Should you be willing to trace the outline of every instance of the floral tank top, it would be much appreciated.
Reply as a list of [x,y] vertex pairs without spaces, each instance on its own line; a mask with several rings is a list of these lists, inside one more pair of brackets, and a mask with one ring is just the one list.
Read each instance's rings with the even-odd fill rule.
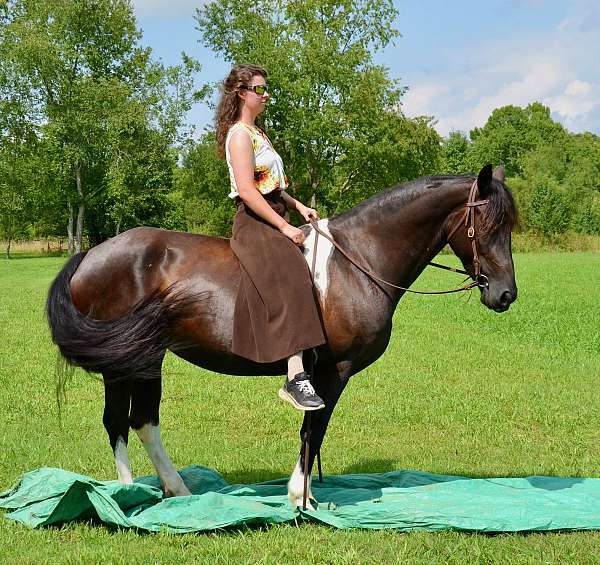
[[231,189],[228,197],[233,198],[239,196],[236,184],[228,146],[232,133],[240,129],[245,130],[250,136],[254,154],[254,175],[255,185],[261,194],[265,195],[277,189],[284,189],[288,186],[287,178],[284,173],[283,162],[279,154],[276,152],[267,136],[263,131],[256,127],[249,126],[241,122],[236,122],[229,129],[225,144],[227,165],[229,169]]

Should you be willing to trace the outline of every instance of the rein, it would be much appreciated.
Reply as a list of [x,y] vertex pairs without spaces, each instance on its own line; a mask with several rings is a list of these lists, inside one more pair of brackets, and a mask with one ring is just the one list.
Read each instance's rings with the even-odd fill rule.
[[[321,235],[330,241],[335,248],[352,264],[369,277],[379,282],[400,290],[416,294],[428,295],[441,294],[448,294],[470,290],[475,287],[485,288],[488,284],[487,277],[481,274],[481,266],[475,238],[475,219],[474,208],[487,204],[490,200],[475,200],[478,188],[476,179],[471,186],[464,213],[446,238],[447,243],[462,224],[467,228],[467,236],[471,240],[473,252],[473,263],[475,274],[473,281],[463,286],[447,290],[437,291],[421,291],[409,289],[392,283],[381,278],[366,268],[360,265],[331,237],[319,228],[316,220],[311,219],[310,223],[315,231],[315,244],[313,254],[313,278],[317,248],[318,236]],[[446,270],[471,276],[465,271],[436,263],[430,261],[429,265]]]

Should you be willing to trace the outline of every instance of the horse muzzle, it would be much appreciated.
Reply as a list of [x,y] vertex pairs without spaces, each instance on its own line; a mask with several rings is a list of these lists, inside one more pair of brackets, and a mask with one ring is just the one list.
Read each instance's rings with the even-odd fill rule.
[[[480,278],[486,279],[481,281],[478,279],[480,291],[481,291],[481,301],[485,306],[494,311],[500,313],[507,311],[512,303],[517,299],[517,289],[516,285],[495,285],[489,282],[485,275],[480,275]],[[498,290],[494,290],[499,286],[501,287]]]

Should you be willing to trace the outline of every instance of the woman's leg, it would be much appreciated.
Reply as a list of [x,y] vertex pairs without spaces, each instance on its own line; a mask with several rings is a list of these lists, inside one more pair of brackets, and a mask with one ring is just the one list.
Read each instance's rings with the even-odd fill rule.
[[292,354],[288,359],[288,380],[292,380],[297,374],[304,371],[302,357],[302,351]]
[[303,411],[318,410],[325,407],[325,405],[321,398],[316,394],[310,382],[308,374],[304,371],[303,367],[302,356],[303,352],[301,351],[288,357],[288,375],[286,380],[279,392],[279,397],[291,404],[296,408]]

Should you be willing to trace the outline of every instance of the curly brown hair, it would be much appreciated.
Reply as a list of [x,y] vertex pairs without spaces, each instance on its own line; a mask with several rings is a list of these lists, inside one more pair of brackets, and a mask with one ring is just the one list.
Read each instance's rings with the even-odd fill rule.
[[248,64],[235,65],[223,82],[220,99],[217,108],[215,116],[215,123],[217,146],[217,150],[220,157],[224,159],[225,153],[225,143],[230,126],[239,119],[241,100],[237,93],[241,88],[250,86],[253,77],[259,75],[267,79],[267,71],[262,67],[258,65]]

